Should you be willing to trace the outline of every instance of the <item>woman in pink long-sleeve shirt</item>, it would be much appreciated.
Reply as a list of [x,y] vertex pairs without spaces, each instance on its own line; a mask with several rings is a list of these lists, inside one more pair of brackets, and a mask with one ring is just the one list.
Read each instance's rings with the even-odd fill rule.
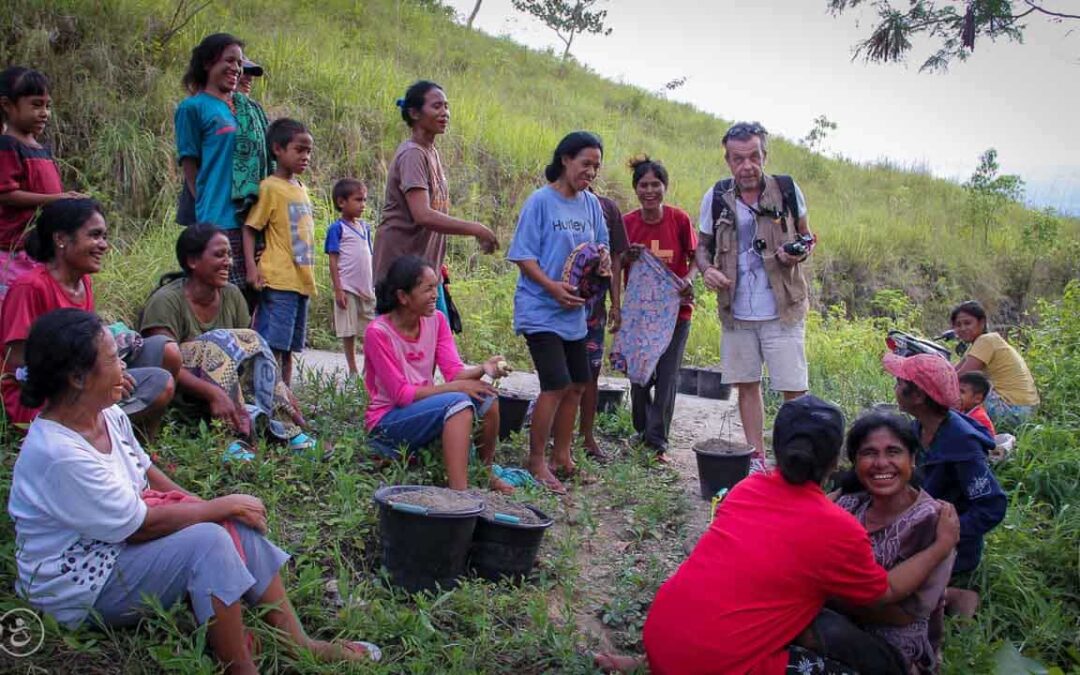
[[[385,278],[376,285],[376,310],[379,315],[366,329],[364,338],[365,352],[364,379],[370,397],[365,420],[371,448],[385,457],[397,457],[401,448],[412,454],[441,437],[443,458],[450,488],[462,490],[467,488],[467,467],[474,418],[481,417],[480,456],[489,468],[494,458],[499,424],[498,402],[495,388],[481,379],[485,375],[495,378],[506,374],[499,369],[502,356],[492,356],[480,366],[465,366],[461,360],[445,316],[436,311],[438,279],[432,267],[416,256],[402,256],[392,264]],[[490,480],[491,489],[512,493],[513,487],[492,476]],[[432,379],[437,365],[446,383],[436,385]]]

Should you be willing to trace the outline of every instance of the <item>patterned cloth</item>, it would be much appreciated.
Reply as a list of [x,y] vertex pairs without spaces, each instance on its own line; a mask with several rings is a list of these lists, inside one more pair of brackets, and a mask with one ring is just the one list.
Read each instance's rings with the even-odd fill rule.
[[265,340],[255,331],[248,329],[215,329],[180,345],[183,365],[201,379],[221,388],[236,402],[244,405],[254,423],[265,414],[268,432],[278,439],[288,440],[301,432],[294,419],[298,414],[289,391],[278,376],[277,364]]
[[811,651],[792,644],[788,649],[789,655],[789,662],[785,671],[785,675],[858,675],[855,671],[836,661],[825,658]]
[[579,297],[586,299],[600,297],[601,301],[611,282],[612,271],[610,254],[608,249],[605,245],[594,242],[587,242],[579,245],[568,255],[563,269],[562,280],[577,287]]
[[258,198],[259,184],[271,171],[271,161],[266,140],[268,121],[264,111],[257,103],[245,95],[237,92],[232,95],[237,125],[232,163],[232,192],[231,197],[242,218]]
[[628,282],[622,297],[622,327],[615,335],[610,357],[611,367],[626,373],[632,384],[646,385],[652,377],[660,358],[671,341],[679,311],[681,280],[657,257],[645,249],[631,268]]

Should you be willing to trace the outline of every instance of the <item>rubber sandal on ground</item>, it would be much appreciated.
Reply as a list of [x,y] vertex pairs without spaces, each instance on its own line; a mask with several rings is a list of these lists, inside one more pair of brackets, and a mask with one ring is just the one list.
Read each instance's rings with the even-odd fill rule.
[[612,459],[612,454],[606,451],[598,444],[595,448],[585,447],[584,450],[585,455],[600,463],[609,463]]
[[535,480],[542,486],[557,495],[564,495],[568,494],[566,487],[556,478],[547,479],[536,477]]
[[256,458],[251,445],[243,441],[238,440],[231,443],[225,450],[222,457],[223,463],[233,463],[242,464],[249,463]]
[[355,652],[361,651],[366,652],[371,662],[377,662],[381,661],[382,655],[380,647],[372,643],[364,641],[351,641],[342,643],[343,648]]
[[288,446],[291,451],[296,452],[303,452],[313,448],[317,445],[317,441],[303,432],[300,432],[288,440]]

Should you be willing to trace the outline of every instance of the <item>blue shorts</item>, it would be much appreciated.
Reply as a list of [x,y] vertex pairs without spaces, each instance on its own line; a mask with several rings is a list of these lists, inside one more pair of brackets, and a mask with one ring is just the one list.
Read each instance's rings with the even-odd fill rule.
[[302,352],[305,346],[309,297],[294,291],[286,291],[264,288],[259,295],[259,301],[253,322],[253,327],[266,341],[272,350],[280,352]]
[[408,454],[413,454],[440,438],[445,422],[464,409],[471,408],[477,418],[482,418],[498,399],[489,397],[478,403],[468,395],[460,392],[446,392],[425,398],[403,407],[393,409],[385,414],[369,433],[369,446],[376,453],[387,458],[399,458],[402,446]]

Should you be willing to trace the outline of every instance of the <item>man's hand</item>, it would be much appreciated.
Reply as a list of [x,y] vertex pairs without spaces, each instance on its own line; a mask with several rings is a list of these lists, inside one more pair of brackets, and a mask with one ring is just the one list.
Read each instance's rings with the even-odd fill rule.
[[340,288],[335,288],[334,292],[335,294],[335,301],[337,305],[341,310],[345,310],[347,307],[347,300],[346,295],[344,290]]
[[631,263],[640,259],[642,253],[645,249],[644,244],[631,244],[623,254],[624,260]]
[[577,288],[570,283],[558,281],[553,283],[548,290],[549,294],[565,309],[573,309],[584,306],[586,301],[577,294]]
[[781,248],[777,249],[776,256],[777,260],[783,265],[789,267],[794,266],[803,261],[807,258],[807,255],[799,256],[793,256],[789,254]]
[[130,397],[134,393],[136,385],[134,378],[125,370],[123,377],[123,383],[124,397],[126,398]]
[[723,273],[715,267],[709,267],[703,274],[703,279],[706,286],[709,290],[717,291],[730,288],[733,282]]

